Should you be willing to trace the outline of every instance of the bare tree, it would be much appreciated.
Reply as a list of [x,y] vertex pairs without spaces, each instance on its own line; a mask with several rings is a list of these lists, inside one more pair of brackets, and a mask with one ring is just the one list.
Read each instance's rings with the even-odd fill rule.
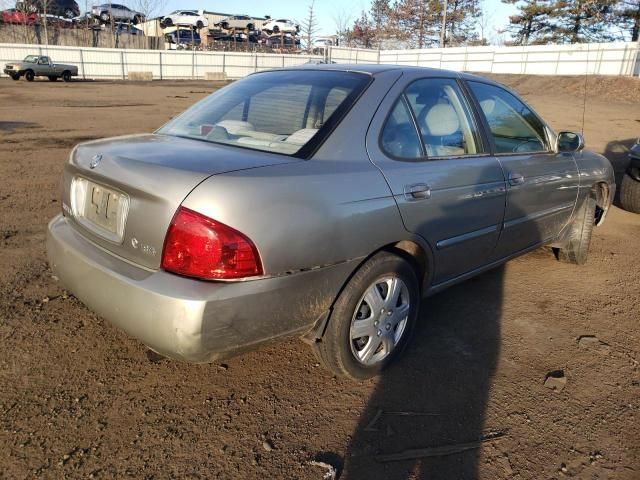
[[440,48],[444,48],[446,44],[447,17],[448,5],[448,0],[444,0],[444,4],[442,10],[442,22],[441,26],[439,44]]
[[131,0],[131,7],[135,10],[143,14],[146,20],[151,19],[160,16],[164,11],[167,5],[167,0]]
[[477,21],[478,29],[480,37],[480,44],[487,45],[493,42],[489,37],[489,31],[494,19],[494,15],[487,7],[486,0],[480,5],[480,12]]
[[334,22],[338,42],[338,46],[348,42],[348,36],[349,28],[352,22],[352,10],[342,9],[335,11],[332,17]]
[[310,53],[313,47],[314,41],[319,29],[317,17],[315,11],[315,0],[312,0],[308,8],[308,12],[306,17],[303,21],[299,22],[300,26],[300,31],[302,35],[305,45],[306,50]]
[[50,1],[48,0],[41,0],[42,4],[43,13],[42,18],[42,22],[44,29],[45,44],[49,46],[49,38],[48,17],[49,7]]

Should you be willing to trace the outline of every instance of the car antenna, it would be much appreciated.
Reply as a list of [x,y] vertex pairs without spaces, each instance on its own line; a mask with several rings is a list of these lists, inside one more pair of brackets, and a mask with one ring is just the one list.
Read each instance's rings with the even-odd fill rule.
[[584,138],[585,122],[586,113],[587,93],[587,86],[589,71],[588,72],[589,66],[590,46],[587,42],[587,55],[585,73],[583,103],[582,122],[581,133]]

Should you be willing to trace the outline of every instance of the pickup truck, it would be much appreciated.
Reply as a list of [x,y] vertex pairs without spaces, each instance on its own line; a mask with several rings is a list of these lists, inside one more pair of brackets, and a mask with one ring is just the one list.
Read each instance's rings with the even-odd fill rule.
[[4,73],[8,75],[14,80],[19,80],[21,76],[25,77],[27,81],[33,81],[36,76],[43,76],[48,77],[50,81],[55,81],[60,77],[66,82],[71,81],[72,77],[78,75],[78,67],[73,65],[57,64],[53,63],[48,56],[30,55],[20,62],[5,64]]

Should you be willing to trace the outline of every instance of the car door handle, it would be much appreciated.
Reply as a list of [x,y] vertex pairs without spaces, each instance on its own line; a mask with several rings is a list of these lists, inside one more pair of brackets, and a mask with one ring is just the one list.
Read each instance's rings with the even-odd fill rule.
[[425,184],[414,184],[405,186],[404,190],[405,198],[410,201],[417,200],[427,199],[431,198],[431,190],[429,186]]
[[525,183],[525,178],[522,174],[516,173],[514,172],[509,175],[509,182],[511,186],[521,185]]

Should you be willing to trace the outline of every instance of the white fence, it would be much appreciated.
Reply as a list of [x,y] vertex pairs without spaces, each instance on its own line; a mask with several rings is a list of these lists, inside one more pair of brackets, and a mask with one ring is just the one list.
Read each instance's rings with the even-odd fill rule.
[[[327,56],[329,60],[339,63],[373,63],[411,65],[464,71],[496,73],[555,75],[640,75],[640,61],[638,43],[614,43],[530,46],[522,47],[462,47],[441,49],[401,50],[379,50],[353,49],[334,47],[329,49]],[[130,50],[12,44],[0,44],[0,65],[19,60],[30,54],[48,55],[56,62],[73,64],[79,66],[79,77],[90,79],[127,79],[129,72],[151,72],[154,79],[196,79],[205,78],[209,72],[224,72],[228,78],[240,78],[256,71],[300,65],[312,60],[322,60],[323,56],[259,53]]]
[[228,78],[240,78],[257,71],[303,64],[312,59],[323,59],[319,56],[257,53],[137,50],[102,49],[59,46],[8,44],[0,44],[0,67],[8,62],[17,61],[30,54],[47,55],[55,62],[77,65],[79,69],[79,77],[89,79],[127,79],[129,72],[152,72],[154,79],[204,79],[209,72],[224,72]]
[[369,63],[396,64],[450,69],[448,70],[494,73],[552,75],[583,75],[587,74],[610,75],[640,75],[639,44],[634,42],[528,46],[520,47],[467,47],[402,50],[368,50],[364,49],[332,48],[330,52],[330,60],[340,63]]

